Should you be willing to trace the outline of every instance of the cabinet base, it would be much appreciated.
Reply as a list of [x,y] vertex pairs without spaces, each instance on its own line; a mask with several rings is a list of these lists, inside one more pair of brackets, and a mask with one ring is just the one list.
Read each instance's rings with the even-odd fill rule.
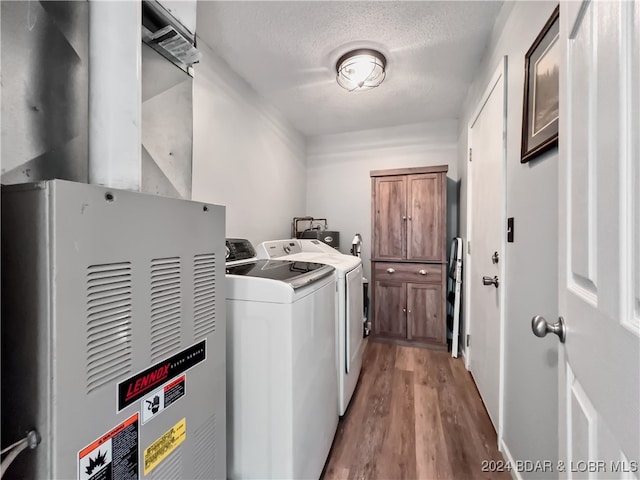
[[385,343],[406,346],[429,349],[431,350],[446,351],[448,348],[447,343],[432,343],[420,342],[403,339],[390,338],[383,336],[379,336],[374,333],[372,333],[368,338],[373,342]]

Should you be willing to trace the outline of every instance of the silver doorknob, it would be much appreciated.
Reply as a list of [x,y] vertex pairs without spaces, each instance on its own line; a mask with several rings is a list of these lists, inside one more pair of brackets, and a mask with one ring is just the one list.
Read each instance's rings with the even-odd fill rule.
[[548,333],[555,333],[559,338],[561,343],[565,343],[566,337],[566,326],[563,317],[560,316],[558,320],[553,324],[549,324],[544,317],[540,315],[537,315],[532,318],[532,330],[535,335],[542,338]]
[[497,276],[491,277],[487,276],[483,276],[483,285],[487,286],[490,285],[494,285],[497,289],[499,286],[499,279]]

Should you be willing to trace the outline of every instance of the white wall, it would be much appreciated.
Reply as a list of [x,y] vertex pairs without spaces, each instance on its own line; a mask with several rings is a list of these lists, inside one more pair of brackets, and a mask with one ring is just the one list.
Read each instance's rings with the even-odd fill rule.
[[[514,460],[557,460],[557,358],[558,340],[554,335],[541,339],[533,336],[530,324],[533,315],[541,314],[552,322],[557,319],[558,211],[558,155],[555,149],[524,165],[520,163],[520,152],[524,74],[524,56],[548,19],[558,2],[506,2],[477,79],[471,87],[466,101],[459,134],[458,170],[461,178],[461,235],[466,239],[467,132],[470,118],[490,78],[504,55],[508,55],[507,80],[507,216],[515,218],[514,243],[507,243],[505,284],[508,290],[506,301],[506,320],[504,442]],[[523,478],[537,477],[531,474],[522,473]]]
[[[449,165],[448,176],[452,184],[457,178],[457,150],[456,139],[458,126],[454,119],[438,122],[419,123],[388,128],[314,137],[308,140],[307,193],[307,214],[318,218],[328,218],[328,229],[340,231],[342,253],[349,253],[353,236],[359,232],[363,239],[362,255],[366,276],[370,279],[371,213],[371,180],[368,173],[372,170],[439,165]],[[456,227],[455,188],[450,188],[451,195],[448,221],[454,232]]]
[[192,199],[226,205],[226,236],[247,238],[254,244],[267,240],[289,237],[292,217],[305,215],[306,148],[304,138],[295,130],[244,81],[236,74],[199,38],[198,49],[203,53],[200,63],[195,65],[193,116],[194,122]]

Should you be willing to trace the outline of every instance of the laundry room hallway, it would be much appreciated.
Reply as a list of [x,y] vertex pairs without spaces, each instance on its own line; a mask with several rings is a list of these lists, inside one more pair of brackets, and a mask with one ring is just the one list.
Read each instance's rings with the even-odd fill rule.
[[484,468],[491,461],[504,461],[497,447],[496,434],[473,381],[461,358],[454,359],[446,352],[368,341],[360,381],[348,410],[340,422],[323,474],[323,480],[344,479],[487,479],[511,478],[508,472],[500,473]]

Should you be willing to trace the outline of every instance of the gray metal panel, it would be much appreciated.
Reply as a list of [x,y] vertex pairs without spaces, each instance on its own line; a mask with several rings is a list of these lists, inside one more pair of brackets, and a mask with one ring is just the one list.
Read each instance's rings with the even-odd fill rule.
[[166,175],[154,160],[144,146],[141,147],[141,192],[176,198],[181,198],[182,196],[174,186]]
[[1,66],[3,74],[2,83],[2,182],[6,184],[55,178],[61,178],[86,182],[88,177],[88,2],[68,1],[48,2],[1,1]]
[[[166,460],[168,471],[180,470],[182,478],[224,478],[226,474],[225,362],[224,261],[224,207],[203,204],[62,181],[46,182],[47,191],[50,196],[51,268],[52,313],[47,320],[51,328],[52,396],[38,396],[50,411],[48,420],[52,422],[51,437],[36,450],[41,454],[50,448],[52,459],[50,467],[43,462],[38,465],[37,478],[73,478],[77,476],[77,457],[80,450],[141,409],[139,400],[116,414],[116,387],[118,382],[152,365],[151,303],[152,299],[151,272],[158,259],[179,258],[180,268],[171,270],[180,274],[181,320],[180,343],[166,352],[167,356],[196,343],[194,320],[194,283],[198,254],[213,254],[215,313],[215,331],[207,333],[207,360],[186,373],[186,396],[140,428],[140,453],[182,419],[186,418],[187,430],[186,441]],[[109,367],[114,371],[124,368],[117,378],[89,385],[90,365],[89,326],[88,273],[124,264],[131,288],[124,295],[121,288],[103,297],[117,307],[124,304],[132,348],[123,355],[114,354],[115,364]],[[29,281],[14,299],[37,298]],[[118,331],[109,333],[113,345],[122,345]],[[20,278],[19,268],[7,272],[8,278]],[[15,238],[2,225],[3,240]],[[106,193],[113,193],[113,201],[106,200]],[[40,230],[44,229],[42,216],[38,222]],[[202,451],[202,444],[211,446]],[[38,325],[46,321],[40,317]],[[11,388],[21,390],[22,385]]]
[[142,146],[143,150],[142,165],[142,180],[141,191],[148,193],[152,193],[191,199],[192,175],[193,101],[193,79],[149,47],[142,44]]
[[[51,393],[49,382],[50,372],[49,352],[50,324],[46,321],[50,313],[49,304],[50,286],[47,266],[49,262],[47,217],[48,213],[46,192],[36,184],[28,188],[12,188],[2,187],[2,229],[1,262],[2,266],[1,363],[1,430],[2,448],[23,438],[26,431],[36,427],[42,437],[43,445],[51,442],[51,434],[48,410]],[[27,450],[16,459],[4,478],[36,478],[36,471],[47,471],[50,449],[39,448],[35,451]]]

